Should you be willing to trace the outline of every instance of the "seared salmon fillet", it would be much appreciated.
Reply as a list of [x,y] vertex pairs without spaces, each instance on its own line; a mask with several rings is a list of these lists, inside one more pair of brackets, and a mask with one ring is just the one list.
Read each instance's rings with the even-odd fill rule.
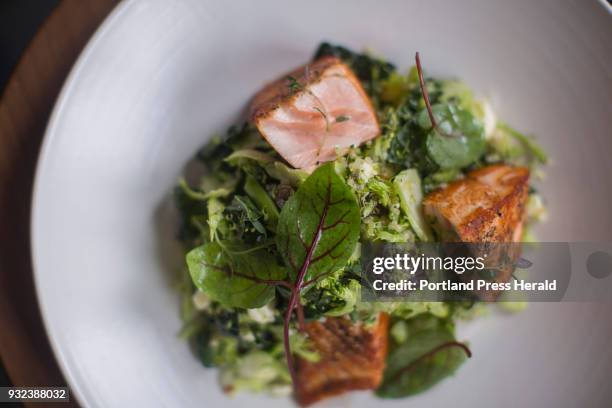
[[385,314],[380,314],[374,326],[369,328],[361,324],[357,324],[346,318],[328,318],[322,322],[311,322],[306,324],[306,332],[313,343],[321,358],[318,362],[314,363],[301,359],[296,360],[297,377],[296,390],[296,398],[300,405],[306,406],[325,398],[354,390],[376,389],[382,380],[387,352],[387,344],[389,317]]
[[[434,192],[427,196],[424,201],[424,211],[427,217],[433,220],[439,231],[446,235],[443,240],[483,244],[469,247],[474,256],[486,255],[485,268],[493,268],[495,274],[489,280],[500,283],[509,281],[514,271],[513,263],[520,255],[520,245],[501,245],[491,246],[486,243],[508,243],[520,241],[528,191],[529,170],[525,168],[502,165],[492,165],[469,173],[465,179],[454,182],[445,188]],[[497,290],[478,290],[474,293],[483,301],[494,301],[502,293]],[[460,279],[467,281],[480,279],[478,272],[463,274]]]
[[449,240],[474,243],[483,242],[516,242],[520,240],[528,191],[529,170],[525,168],[506,165],[492,165],[468,173],[465,179],[454,182],[442,189],[430,193],[423,201],[424,213],[444,233],[452,232]]
[[335,159],[339,153],[352,145],[357,146],[377,136],[380,132],[376,114],[368,97],[357,78],[348,66],[336,57],[324,57],[299,68],[277,80],[269,84],[256,94],[250,105],[250,118],[262,135],[287,162],[296,168],[311,168],[319,163]]

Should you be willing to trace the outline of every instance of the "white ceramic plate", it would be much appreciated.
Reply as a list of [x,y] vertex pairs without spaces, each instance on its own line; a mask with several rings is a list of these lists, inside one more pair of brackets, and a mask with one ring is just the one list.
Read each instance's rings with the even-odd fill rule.
[[[611,240],[612,153],[612,19],[605,5],[592,1],[319,1],[280,1],[144,0],[124,2],[113,12],[85,50],[61,94],[48,129],[37,174],[33,210],[33,251],[39,300],[53,348],[76,396],[86,407],[153,406],[285,406],[289,400],[242,394],[230,400],[219,391],[214,370],[205,370],[176,335],[179,329],[177,297],[169,286],[169,271],[181,264],[173,238],[173,213],[168,196],[186,162],[211,134],[224,130],[239,114],[249,97],[262,83],[307,60],[322,38],[360,49],[367,47],[407,68],[418,49],[429,72],[460,77],[481,94],[488,96],[499,114],[520,129],[536,133],[555,159],[542,190],[549,202],[552,218],[539,232],[545,240]],[[485,406],[608,406],[612,399],[609,375],[612,369],[609,304],[534,304],[522,315],[485,318],[461,328],[461,338],[470,341],[475,354],[454,378],[413,399],[388,402],[390,406],[464,407]],[[381,403],[368,394],[355,394],[332,401],[328,405],[365,406]]]

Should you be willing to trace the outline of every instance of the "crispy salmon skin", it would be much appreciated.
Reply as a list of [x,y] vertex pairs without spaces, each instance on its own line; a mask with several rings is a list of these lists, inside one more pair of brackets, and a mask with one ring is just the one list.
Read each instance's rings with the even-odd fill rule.
[[335,159],[339,153],[353,145],[357,146],[379,135],[380,131],[377,117],[370,100],[358,79],[347,65],[335,57],[324,57],[303,66],[269,84],[256,94],[250,105],[250,118],[261,134],[276,151],[295,168],[311,168],[317,164]]
[[529,170],[525,168],[506,165],[492,165],[468,173],[465,179],[454,182],[442,189],[430,193],[423,201],[424,213],[443,234],[450,234],[450,240],[466,242],[515,242],[520,240],[528,192]]
[[368,327],[345,318],[328,318],[324,321],[307,323],[306,332],[320,356],[320,360],[314,363],[301,359],[297,359],[297,384],[295,384],[296,398],[300,405],[306,406],[325,398],[341,394],[353,390],[374,389],[378,387],[382,379],[387,351],[389,317],[385,314],[380,314],[373,327]]

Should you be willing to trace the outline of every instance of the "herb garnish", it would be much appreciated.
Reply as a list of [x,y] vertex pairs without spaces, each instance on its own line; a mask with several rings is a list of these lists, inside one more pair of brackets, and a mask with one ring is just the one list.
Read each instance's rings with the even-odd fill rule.
[[415,57],[418,76],[419,82],[423,97],[432,126],[435,129],[439,129],[433,113],[432,108],[429,97],[429,95],[424,79],[423,72],[420,60],[419,52],[416,52]]
[[424,361],[449,348],[456,347],[463,350],[467,357],[471,358],[472,354],[470,349],[464,344],[456,341],[449,341],[438,346],[427,352],[399,370],[388,380],[391,381],[396,381],[399,377],[412,370],[420,364],[422,364]]
[[472,355],[470,349],[463,343],[457,341],[454,336],[454,326],[449,322],[430,315],[422,315],[405,323],[404,341],[392,348],[387,357],[387,364],[384,374],[382,383],[376,392],[378,396],[385,398],[400,398],[421,392],[431,387],[446,377],[452,375],[463,362]]
[[[311,90],[305,88],[295,77],[291,76],[287,76],[288,83],[288,87],[292,94],[303,90],[313,98],[318,106],[313,106],[313,110],[317,111],[321,115],[325,121],[326,127],[326,132],[329,132],[330,128],[330,122],[329,117],[326,111],[325,107],[319,97],[314,94]],[[305,71],[306,81],[311,73],[310,72],[307,65]]]
[[284,323],[285,352],[291,376],[295,383],[295,371],[289,341],[289,329],[292,313],[296,310],[300,329],[303,329],[303,312],[299,294],[305,287],[314,283],[319,279],[344,267],[351,255],[359,238],[360,222],[359,207],[355,196],[344,180],[336,174],[333,164],[329,163],[318,168],[300,187],[296,193],[287,202],[281,211],[277,233],[277,246],[288,266],[292,288]]
[[288,87],[292,93],[298,92],[299,91],[303,89],[303,87],[295,77],[291,76],[287,76],[288,83]]
[[320,108],[315,106],[315,107],[312,108],[319,113],[323,118],[325,122],[326,133],[327,132],[329,132],[330,128],[330,122],[327,114]]
[[340,115],[335,118],[335,122],[338,123],[344,122],[350,120],[350,117],[345,115]]
[[425,146],[428,156],[442,169],[462,168],[473,163],[483,155],[485,150],[484,130],[482,125],[471,112],[453,103],[439,103],[432,106],[424,78],[419,53],[415,54],[417,73],[421,90],[426,109],[426,116],[422,112],[417,117],[417,123],[423,129],[431,129],[425,138]]
[[295,371],[289,341],[289,330],[293,313],[297,314],[299,330],[304,330],[304,313],[300,301],[301,293],[324,277],[343,268],[353,252],[359,238],[360,224],[360,213],[357,199],[348,185],[335,171],[333,163],[327,163],[316,170],[301,184],[297,191],[284,205],[278,219],[276,246],[283,258],[288,270],[277,265],[275,258],[263,248],[248,253],[242,245],[227,242],[215,241],[193,249],[187,256],[187,262],[194,284],[207,295],[227,307],[255,308],[265,305],[274,298],[274,286],[281,286],[290,290],[290,296],[284,320],[284,338],[285,352],[290,373],[295,384]]
[[194,284],[208,296],[226,307],[253,308],[262,307],[271,301],[275,294],[273,285],[285,285],[282,279],[286,274],[284,268],[276,264],[275,258],[269,256],[264,248],[248,252],[250,248],[242,244],[216,241],[205,244],[190,251],[186,258],[189,270]]

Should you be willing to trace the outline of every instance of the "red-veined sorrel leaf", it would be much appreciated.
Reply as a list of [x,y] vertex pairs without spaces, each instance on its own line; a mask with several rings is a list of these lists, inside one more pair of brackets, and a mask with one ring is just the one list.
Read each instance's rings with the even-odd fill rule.
[[287,202],[282,210],[277,231],[277,246],[290,270],[291,279],[295,281],[302,269],[305,274],[302,279],[308,281],[322,274],[333,272],[344,267],[354,249],[359,237],[360,223],[359,207],[355,196],[343,179],[335,173],[333,164],[329,163],[320,167],[302,184],[298,190]]
[[471,353],[468,347],[464,344],[456,341],[451,330],[444,327],[438,326],[419,331],[410,335],[406,341],[390,352],[387,358],[387,364],[382,383],[376,392],[379,397],[388,398],[400,398],[419,393],[428,389],[443,379],[453,374]]
[[262,250],[246,253],[242,247],[218,242],[210,242],[191,250],[186,257],[189,270],[195,285],[212,299],[227,307],[254,308],[262,307],[274,298],[274,285],[279,283],[286,275],[284,268],[276,264],[275,259]]
[[277,246],[290,270],[290,278],[292,282],[292,291],[285,317],[284,334],[285,351],[290,373],[295,384],[295,372],[289,342],[289,328],[292,312],[297,306],[299,318],[301,309],[299,302],[300,293],[305,283],[344,267],[352,253],[359,238],[360,224],[360,213],[356,197],[342,178],[338,176],[331,162],[316,169],[304,182],[293,196],[287,201],[280,214],[277,232]]

